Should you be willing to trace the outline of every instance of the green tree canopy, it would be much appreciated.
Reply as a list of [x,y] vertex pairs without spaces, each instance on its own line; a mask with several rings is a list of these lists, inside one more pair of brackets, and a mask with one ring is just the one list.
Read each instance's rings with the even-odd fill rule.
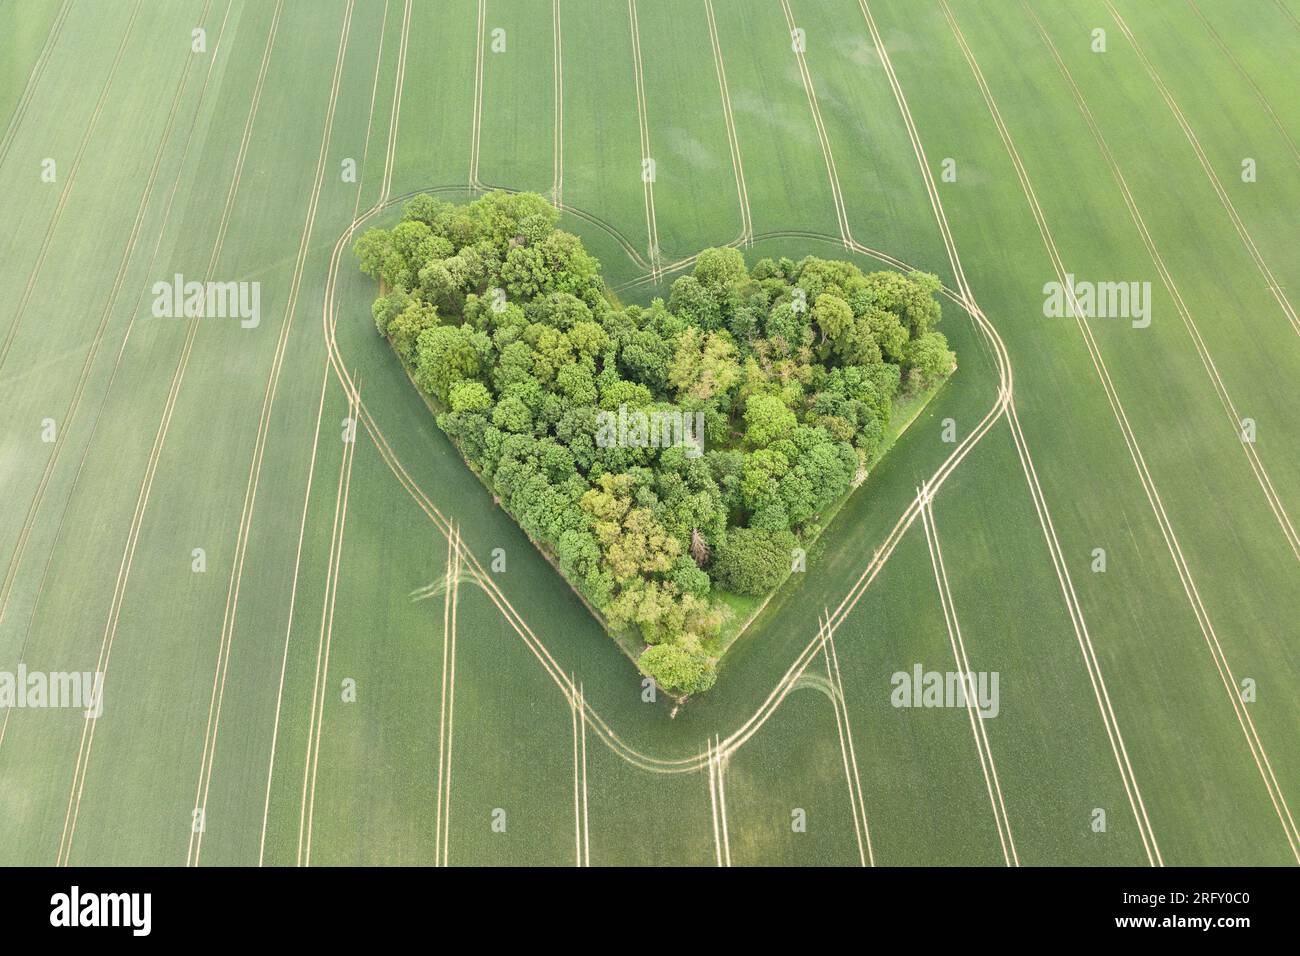
[[514,518],[615,631],[637,636],[650,646],[640,657],[641,668],[672,693],[697,693],[716,680],[715,644],[727,623],[734,595],[764,597],[790,573],[794,549],[809,546],[834,506],[877,452],[898,396],[935,385],[954,367],[955,357],[939,332],[938,278],[920,273],[863,273],[854,263],[809,257],[759,260],[750,270],[737,248],[705,249],[664,298],[625,306],[606,293],[599,266],[578,237],[558,229],[559,212],[540,195],[493,191],[461,206],[427,194],[410,198],[396,226],[366,229],[354,242],[359,267],[381,285],[371,315],[419,386],[439,407],[437,423]]

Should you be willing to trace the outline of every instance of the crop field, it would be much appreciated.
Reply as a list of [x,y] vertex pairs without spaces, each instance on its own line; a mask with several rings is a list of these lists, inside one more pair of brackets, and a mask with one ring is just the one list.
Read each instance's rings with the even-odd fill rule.
[[[98,674],[92,705],[0,707],[0,865],[1293,865],[1300,862],[1300,371],[1300,0],[0,0],[0,674]],[[421,191],[460,202],[495,188],[541,192],[600,260],[610,293],[626,305],[664,296],[705,247],[733,245],[746,256],[847,259],[866,269],[922,269],[944,283],[942,323],[959,365],[724,659],[716,687],[680,705],[652,687],[461,459],[370,318],[376,283],[359,271],[351,244]],[[898,688],[931,671],[992,679],[993,705],[899,706]],[[256,313],[199,319],[158,288],[180,279],[257,289]],[[1093,306],[1117,283],[1134,297],[1118,315]]]

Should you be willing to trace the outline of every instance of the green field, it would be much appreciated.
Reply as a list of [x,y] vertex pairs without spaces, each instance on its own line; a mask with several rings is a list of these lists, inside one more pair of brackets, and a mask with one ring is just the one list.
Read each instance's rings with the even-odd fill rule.
[[[1300,695],[1300,422],[1290,407],[1300,373],[1300,89],[1293,77],[1300,40],[1298,0],[638,0],[264,0],[0,1],[0,403],[0,672],[102,672],[103,715],[73,707],[0,709],[0,864],[1291,865],[1300,862]],[[806,574],[792,576],[727,654],[716,688],[676,711],[666,694],[647,701],[640,674],[449,445],[369,315],[374,288],[349,250],[359,229],[393,223],[418,191],[463,201],[494,187],[538,191],[555,200],[623,303],[649,303],[706,247],[734,243],[747,257],[812,255],[936,273],[946,285],[943,325],[960,365],[820,537]],[[998,673],[999,713],[891,706],[891,676],[915,667]],[[153,285],[179,274],[197,281],[260,283],[260,322],[155,317]],[[1044,316],[1044,284],[1077,281],[1150,283],[1150,319]]]

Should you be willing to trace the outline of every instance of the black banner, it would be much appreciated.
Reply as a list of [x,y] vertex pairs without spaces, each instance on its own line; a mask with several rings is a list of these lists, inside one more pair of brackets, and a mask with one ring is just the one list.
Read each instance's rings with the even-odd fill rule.
[[[966,931],[980,939],[1125,937],[1208,938],[1227,946],[1258,929],[1275,934],[1293,924],[1298,885],[1295,870],[1162,869],[1158,870],[790,870],[627,872],[593,881],[589,874],[514,870],[236,870],[88,869],[0,870],[0,908],[8,944],[30,937],[75,936],[80,944],[109,936],[118,942],[196,940],[205,944],[285,937],[295,942],[399,939],[426,930],[473,929],[493,935],[559,933],[574,940],[585,929],[623,923],[630,934],[648,932],[650,940],[742,939],[758,930],[767,934],[774,921],[797,921],[803,932],[857,933],[863,941],[913,938],[916,945]],[[599,938],[583,933],[590,946]]]

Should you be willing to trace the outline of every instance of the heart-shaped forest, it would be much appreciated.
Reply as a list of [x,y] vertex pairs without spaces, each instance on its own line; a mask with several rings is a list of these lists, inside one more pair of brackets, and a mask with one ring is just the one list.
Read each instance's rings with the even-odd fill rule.
[[808,551],[835,513],[956,365],[937,324],[939,280],[926,273],[864,272],[848,261],[761,258],[750,268],[736,248],[707,248],[697,256],[692,273],[675,279],[667,301],[657,298],[647,306],[620,304],[601,279],[601,266],[577,236],[557,229],[559,212],[539,194],[496,191],[459,206],[428,194],[411,198],[393,229],[369,228],[354,245],[363,271],[381,283],[373,319],[437,414],[437,423],[476,474],[646,675],[675,696],[701,692],[714,685],[719,660],[788,576],[806,570]]

